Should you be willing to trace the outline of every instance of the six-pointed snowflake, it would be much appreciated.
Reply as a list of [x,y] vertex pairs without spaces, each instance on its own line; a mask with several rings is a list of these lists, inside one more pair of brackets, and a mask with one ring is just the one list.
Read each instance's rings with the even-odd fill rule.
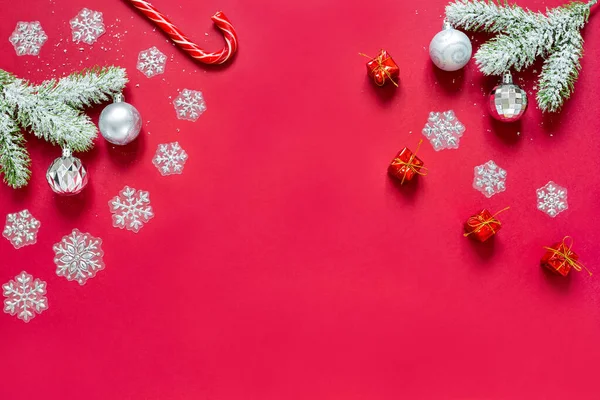
[[74,18],[70,20],[70,24],[72,31],[72,40],[78,43],[83,42],[90,45],[97,41],[98,38],[105,33],[105,28],[101,12],[90,10],[84,7]]
[[199,117],[206,109],[206,105],[201,92],[187,89],[183,89],[179,95],[174,99],[173,103],[177,114],[177,118],[183,120],[196,121]]
[[32,216],[28,210],[23,210],[17,213],[8,214],[6,218],[6,222],[3,233],[4,237],[9,240],[16,249],[36,243],[37,238],[37,234],[41,225],[39,221]]
[[122,229],[127,229],[136,233],[154,216],[152,208],[150,204],[149,192],[135,189],[126,186],[121,192],[108,203],[112,214],[113,226]]
[[36,313],[39,314],[48,308],[47,298],[45,297],[46,291],[46,283],[37,279],[34,280],[32,276],[23,271],[12,280],[3,285],[3,294],[6,298],[4,301],[4,312],[13,316],[17,314],[17,318],[22,320],[27,323],[34,318]]
[[172,142],[174,143],[159,144],[155,155],[152,162],[163,176],[182,173],[187,158],[187,154],[181,147],[178,142]]
[[554,217],[568,208],[567,197],[567,190],[551,181],[544,186],[544,187],[537,189],[537,208],[551,217]]
[[48,38],[38,21],[34,21],[32,22],[18,22],[16,27],[9,40],[13,45],[18,56],[27,55],[38,55],[42,46]]
[[427,124],[425,126],[422,131],[423,135],[426,136],[436,152],[443,149],[457,149],[459,146],[459,141],[465,130],[464,126],[456,117],[453,111],[449,110],[442,113],[438,112],[430,112]]
[[68,281],[76,280],[80,285],[84,285],[89,278],[93,278],[99,270],[104,269],[104,263],[102,258],[104,254],[101,247],[102,242],[100,238],[94,237],[87,233],[82,233],[78,229],[74,229],[71,234],[64,236],[61,241],[53,246],[55,254],[54,261],[57,267],[56,275],[65,277]]
[[474,176],[473,187],[484,194],[485,196],[489,198],[495,194],[502,192],[506,190],[506,180],[507,172],[495,164],[494,161],[491,160],[486,163],[475,167],[474,170]]
[[167,57],[154,46],[146,50],[141,51],[139,54],[137,64],[137,69],[141,72],[145,74],[148,78],[152,77],[156,75],[164,73]]

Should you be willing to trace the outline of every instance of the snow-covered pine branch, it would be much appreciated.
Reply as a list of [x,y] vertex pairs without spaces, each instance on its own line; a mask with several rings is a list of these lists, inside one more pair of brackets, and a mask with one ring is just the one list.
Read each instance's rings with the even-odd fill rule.
[[93,140],[97,135],[97,128],[86,115],[55,98],[49,97],[35,91],[35,87],[28,85],[19,79],[4,87],[4,96],[7,106],[15,110],[14,116],[17,123],[21,128],[31,130],[36,136],[61,147],[67,146],[74,151],[85,151],[91,149]]
[[30,158],[24,146],[25,139],[20,133],[20,129],[10,114],[10,111],[6,105],[3,106],[0,100],[0,171],[4,176],[4,182],[13,187],[25,186],[30,176],[29,165],[30,167]]
[[128,80],[124,69],[113,67],[96,67],[71,74],[58,80],[50,80],[36,87],[37,92],[51,98],[59,100],[74,108],[80,109],[107,101],[117,94],[121,93]]
[[579,76],[580,64],[580,59],[583,53],[583,40],[580,34],[577,32],[578,38],[573,38],[565,43],[559,51],[553,53],[545,60],[540,77],[537,98],[538,105],[542,111],[557,111],[568,98],[570,97],[574,90],[574,84]]
[[506,31],[517,25],[521,27],[535,26],[539,21],[541,14],[522,9],[520,7],[508,5],[506,2],[502,5],[500,1],[496,2],[492,1],[464,0],[458,0],[446,6],[446,19],[455,27],[461,27],[466,30],[473,31],[481,31],[495,33]]
[[33,85],[26,81],[15,77],[6,71],[0,69],[0,173],[4,174],[5,183],[13,187],[21,187],[27,184],[30,174],[29,168],[30,162],[29,155],[24,147],[25,139],[21,130],[30,130],[38,137],[60,146],[69,148],[74,151],[87,151],[93,146],[93,140],[97,135],[97,128],[88,117],[80,110],[84,107],[100,103],[121,92],[127,82],[126,71],[121,68],[112,66],[103,68],[92,68],[60,79],[46,81],[39,85]]
[[546,58],[539,82],[538,104],[543,111],[557,112],[562,105],[572,94],[580,66],[579,60],[583,53],[583,41],[580,32],[588,21],[591,6],[598,2],[593,0],[588,3],[575,2],[547,11],[546,15],[498,1],[474,0],[457,0],[446,7],[446,18],[455,27],[475,31],[481,31],[499,34],[488,42],[483,44],[475,55],[476,63],[481,71],[487,75],[500,75],[512,69],[519,71],[532,65],[538,57]]

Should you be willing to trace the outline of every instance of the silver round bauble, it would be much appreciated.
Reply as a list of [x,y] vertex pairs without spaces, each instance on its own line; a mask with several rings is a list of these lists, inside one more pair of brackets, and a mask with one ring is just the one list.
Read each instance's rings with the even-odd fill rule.
[[491,93],[489,99],[489,103],[491,115],[497,120],[505,122],[513,122],[519,120],[524,114],[527,108],[528,102],[526,91],[514,83],[513,82],[511,73],[506,73],[503,77],[502,83],[494,88]]
[[472,47],[470,39],[462,32],[455,29],[448,23],[444,21],[444,29],[434,36],[429,47],[429,54],[434,64],[439,68],[445,71],[455,71],[464,67],[469,61],[472,55]]
[[81,192],[88,182],[88,174],[80,159],[71,155],[71,151],[67,148],[65,148],[61,157],[57,158],[50,166],[47,171],[46,176],[48,182],[52,190],[56,193],[62,195],[74,195]]
[[139,134],[142,124],[141,116],[135,107],[130,104],[123,101],[121,96],[117,96],[114,103],[110,104],[104,108],[99,118],[99,128],[102,135],[108,142],[117,145],[125,145],[136,139]]

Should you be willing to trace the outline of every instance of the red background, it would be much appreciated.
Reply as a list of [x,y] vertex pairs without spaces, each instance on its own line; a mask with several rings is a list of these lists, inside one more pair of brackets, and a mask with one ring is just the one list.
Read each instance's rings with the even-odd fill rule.
[[[560,115],[544,116],[533,105],[518,126],[493,123],[483,101],[498,79],[482,77],[472,61],[461,73],[443,73],[434,69],[426,52],[430,39],[440,30],[445,1],[276,1],[154,1],[155,5],[208,49],[220,48],[223,41],[208,17],[221,8],[232,21],[240,36],[240,51],[232,63],[220,69],[196,65],[122,0],[2,1],[0,67],[37,82],[97,64],[126,66],[131,80],[125,94],[144,116],[143,133],[135,144],[116,149],[100,138],[94,151],[79,155],[90,170],[91,183],[84,193],[72,199],[53,196],[44,179],[45,170],[60,151],[28,135],[34,176],[28,188],[16,191],[0,185],[0,216],[26,208],[42,222],[37,244],[15,250],[7,240],[0,239],[0,280],[3,284],[23,270],[47,282],[49,309],[27,324],[1,312],[0,318],[0,399],[512,399],[599,399],[597,368],[600,361],[599,254],[597,224],[600,183],[598,96],[600,21],[596,11],[584,32],[586,54],[575,94]],[[386,167],[399,148],[416,146],[430,110],[454,110],[467,129],[458,149],[437,152],[425,141],[419,154],[431,172],[413,186],[400,189],[386,176]],[[52,246],[74,228],[103,238],[106,268],[83,287],[55,275]],[[107,202],[126,185],[149,191],[156,216],[138,234],[113,228]],[[543,247],[571,234],[581,259],[596,275],[572,273],[566,280],[539,268]],[[501,217],[504,227],[493,242],[482,246],[462,237],[462,222],[483,206],[495,210],[511,206]],[[360,52],[375,54],[380,47],[388,50],[402,68],[399,90],[375,88],[370,84]],[[72,43],[68,22],[83,6],[103,12],[108,32],[93,46]],[[17,57],[8,39],[18,21],[40,21],[49,38],[38,57]],[[473,167],[492,159],[508,171],[507,191],[489,199],[472,189]],[[181,176],[161,177],[150,161],[158,144],[178,140],[190,157]],[[552,180],[569,190],[569,209],[554,219],[536,210],[535,190]],[[183,87],[203,91],[209,110],[195,123],[177,120],[171,101]],[[135,69],[138,52],[154,45],[170,57],[165,75],[149,79]],[[562,0],[541,2],[522,0],[517,3],[538,10],[563,4]],[[518,74],[534,105],[534,74]],[[100,108],[90,111],[96,122]]]

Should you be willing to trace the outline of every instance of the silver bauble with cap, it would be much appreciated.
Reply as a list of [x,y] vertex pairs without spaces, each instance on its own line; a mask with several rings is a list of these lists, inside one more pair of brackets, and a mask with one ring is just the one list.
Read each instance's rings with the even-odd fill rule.
[[119,94],[114,98],[114,102],[103,109],[99,118],[99,128],[102,135],[108,142],[117,145],[126,145],[136,139],[139,134],[142,124],[141,116],[137,109],[130,104],[123,101],[123,96]]
[[88,174],[80,159],[73,156],[70,149],[65,147],[61,157],[57,158],[50,166],[47,171],[46,176],[49,185],[54,192],[61,195],[74,195],[81,192],[88,182]]
[[519,120],[523,115],[527,109],[528,101],[526,92],[519,86],[513,83],[513,79],[510,72],[506,72],[502,78],[502,83],[493,89],[489,97],[489,103],[491,114],[497,120],[505,122],[513,122]]
[[439,68],[445,71],[456,71],[464,67],[469,61],[472,55],[472,45],[470,40],[465,33],[455,29],[446,21],[444,21],[443,30],[436,34],[430,43],[429,50],[430,57],[435,65]]

